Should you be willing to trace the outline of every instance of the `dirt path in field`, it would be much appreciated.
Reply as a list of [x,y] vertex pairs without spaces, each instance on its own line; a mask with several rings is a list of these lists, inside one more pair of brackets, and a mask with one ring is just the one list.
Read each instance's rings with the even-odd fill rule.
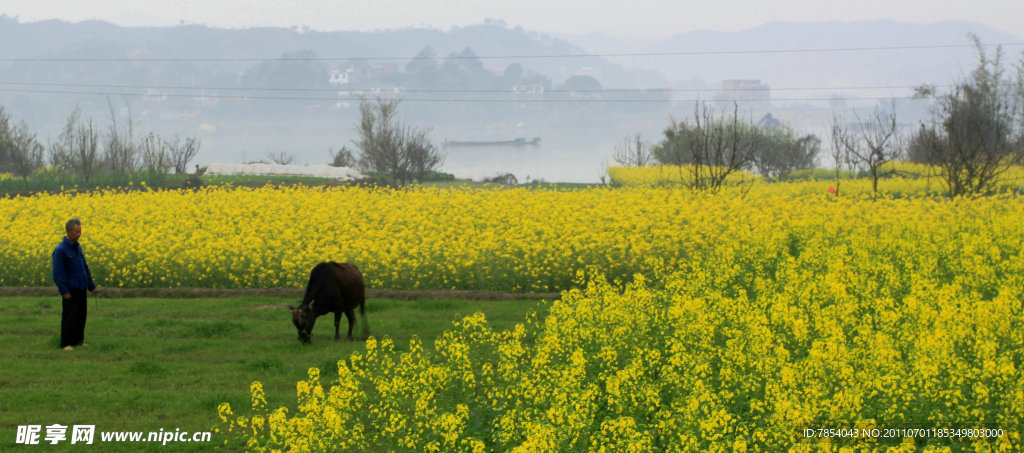
[[[300,288],[256,289],[169,288],[101,288],[89,296],[101,298],[209,298],[232,297],[276,297],[301,299],[304,289]],[[367,289],[367,297],[408,300],[427,299],[506,300],[553,300],[560,298],[560,293],[512,293],[481,291],[441,290],[383,290]],[[48,296],[59,297],[55,288],[49,287],[0,287],[0,297],[11,296]]]

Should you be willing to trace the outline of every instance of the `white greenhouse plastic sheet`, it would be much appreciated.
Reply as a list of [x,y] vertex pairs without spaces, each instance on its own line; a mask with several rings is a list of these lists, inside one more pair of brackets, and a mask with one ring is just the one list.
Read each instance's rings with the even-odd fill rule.
[[206,174],[217,175],[280,175],[307,176],[347,180],[359,179],[363,176],[356,169],[349,167],[337,167],[326,165],[292,165],[257,163],[244,164],[232,163],[212,163],[207,166]]

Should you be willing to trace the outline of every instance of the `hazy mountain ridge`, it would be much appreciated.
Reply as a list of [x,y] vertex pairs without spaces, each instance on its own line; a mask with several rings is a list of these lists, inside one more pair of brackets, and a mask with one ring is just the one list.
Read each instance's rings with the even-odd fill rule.
[[[230,60],[279,58],[284,53],[309,49],[335,67],[350,58],[376,58],[401,66],[426,46],[431,46],[439,59],[470,47],[478,56],[596,55],[591,58],[485,58],[484,62],[493,72],[514,61],[559,83],[574,74],[595,75],[606,88],[650,88],[669,85],[690,86],[703,82],[717,87],[722,79],[757,78],[774,87],[829,87],[888,84],[947,83],[974,65],[974,51],[971,47],[923,49],[822,52],[776,52],[782,50],[879,48],[939,45],[969,45],[968,32],[978,35],[985,43],[1024,42],[1021,38],[977,23],[954,21],[924,24],[883,21],[798,23],[776,22],[737,32],[702,30],[685,32],[652,44],[650,39],[616,37],[597,33],[585,35],[548,35],[492,23],[454,28],[449,31],[421,28],[398,29],[374,32],[335,31],[327,32],[279,28],[220,29],[197,25],[166,27],[124,27],[100,21],[69,23],[55,20],[27,23],[6,16],[0,17],[0,41],[17,45],[0,46],[0,58],[117,58],[222,59],[219,63],[203,62],[204,68],[198,68],[196,62],[181,62],[179,70],[242,72],[254,62]],[[603,55],[624,54],[659,54],[634,57],[602,57]],[[1009,47],[1006,53],[1015,58],[1015,48]]]
[[[492,24],[454,28],[450,31],[411,28],[372,32],[337,31],[327,32],[277,28],[220,29],[197,25],[184,25],[172,27],[123,27],[99,21],[70,23],[54,20],[26,23],[5,16],[0,18],[0,41],[18,45],[0,46],[0,59],[33,58],[143,58],[166,59],[209,59],[228,60],[213,64],[213,69],[238,71],[253,65],[252,61],[229,61],[233,59],[275,59],[287,52],[310,50],[333,66],[341,65],[346,58],[372,59],[402,65],[427,46],[432,47],[440,59],[469,47],[480,57],[505,56],[579,55],[587,53],[571,43],[550,36]],[[657,85],[665,82],[652,75],[625,69],[600,58],[579,58],[559,59],[547,58],[495,59],[489,58],[484,61],[494,70],[516,61],[526,68],[550,77],[554,83],[560,83],[570,76],[582,73],[594,75],[608,87],[637,86],[638,80]]]

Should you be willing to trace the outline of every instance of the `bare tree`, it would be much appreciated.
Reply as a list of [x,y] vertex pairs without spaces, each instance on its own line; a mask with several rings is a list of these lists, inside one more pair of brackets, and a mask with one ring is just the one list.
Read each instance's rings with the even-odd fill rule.
[[679,165],[680,177],[690,187],[699,190],[717,191],[724,183],[727,177],[733,173],[751,166],[756,142],[756,130],[753,125],[740,121],[736,104],[732,115],[716,115],[706,104],[697,102],[695,106],[694,115],[692,124],[685,120],[681,122],[671,119],[671,126],[664,131],[665,141],[652,148],[652,152],[658,161],[665,164]]
[[118,126],[117,115],[111,101],[107,98],[111,116],[111,125],[105,143],[104,161],[111,172],[122,173],[135,171],[139,165],[138,151],[134,142],[134,122],[129,108],[128,118],[124,131]]
[[287,152],[282,150],[274,153],[268,153],[267,158],[272,162],[276,164],[283,165],[291,165],[295,160],[295,156]]
[[883,111],[876,107],[870,121],[864,122],[855,114],[857,125],[852,134],[842,134],[838,137],[848,156],[856,161],[868,171],[872,179],[873,192],[877,193],[879,179],[883,176],[882,172],[883,164],[900,159],[902,151],[897,134],[897,128],[895,108],[895,102],[892,100],[889,111]]
[[172,141],[166,141],[165,144],[171,162],[177,174],[186,174],[188,164],[197,154],[200,148],[200,142],[198,138],[194,137],[187,137],[182,140],[177,134]]
[[80,107],[76,107],[70,115],[57,141],[50,144],[50,161],[52,165],[64,171],[82,177],[86,182],[100,170],[99,135],[91,119],[83,121]]
[[831,127],[831,154],[835,167],[835,181],[834,192],[837,197],[840,193],[841,177],[842,168],[844,164],[848,167],[851,165],[850,154],[845,144],[853,142],[854,140],[849,130],[843,124],[843,120],[833,112]]
[[81,109],[77,106],[69,116],[61,132],[56,141],[50,143],[49,148],[49,156],[50,164],[64,172],[72,174],[75,170],[75,158],[74,154],[75,140],[75,132],[81,116]]
[[11,125],[11,118],[4,110],[2,106],[0,106],[0,172],[5,172],[10,164],[11,155],[13,152],[13,143]]
[[36,140],[36,134],[32,132],[27,123],[22,121],[16,126],[11,118],[0,105],[0,172],[10,172],[26,180],[43,164],[44,147]]
[[166,174],[173,166],[170,155],[164,140],[157,134],[150,132],[141,140],[141,149],[142,167],[151,173],[156,174]]
[[612,157],[619,164],[626,167],[642,166],[646,166],[652,161],[652,157],[650,149],[651,147],[650,143],[643,139],[641,134],[637,133],[633,138],[628,137],[623,140],[622,144],[615,146],[615,152]]
[[699,104],[695,107],[693,131],[685,136],[687,141],[685,148],[689,151],[692,164],[682,168],[687,168],[689,172],[689,183],[692,188],[714,192],[722,186],[728,176],[750,166],[752,162],[754,145],[752,125],[740,121],[738,113],[738,105],[734,104],[733,114],[729,117],[723,115],[718,117],[704,104]]
[[37,141],[35,133],[33,133],[25,122],[22,122],[12,130],[10,143],[9,166],[13,174],[21,177],[26,181],[36,170],[42,166],[44,153],[44,147]]
[[100,136],[91,119],[84,123],[79,124],[75,131],[73,141],[72,155],[74,159],[73,164],[77,174],[87,182],[99,171],[99,146]]

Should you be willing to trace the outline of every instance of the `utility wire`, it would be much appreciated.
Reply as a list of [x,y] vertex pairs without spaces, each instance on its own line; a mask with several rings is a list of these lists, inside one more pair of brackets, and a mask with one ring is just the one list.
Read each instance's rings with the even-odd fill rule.
[[[974,44],[942,44],[938,45],[918,45],[896,46],[782,49],[737,50],[669,52],[576,54],[528,55],[486,56],[467,56],[453,55],[436,59],[447,60],[477,59],[482,60],[505,59],[556,59],[646,57],[666,57],[689,56],[766,54],[852,52],[974,48]],[[420,59],[416,57],[306,57],[284,58],[201,58],[197,57],[183,58],[137,58],[121,57],[113,58],[59,57],[37,58],[0,58],[0,62],[105,62],[109,63],[128,62],[254,62],[289,61],[311,62],[320,61],[410,61]],[[984,47],[1005,46],[1009,47],[1024,46],[1024,42],[1003,42],[1005,43],[983,44]]]
[[[142,97],[149,96],[175,98],[197,98],[226,99],[243,101],[250,100],[316,101],[334,102],[361,100],[361,96],[343,97],[301,97],[199,94],[186,94],[164,93],[157,95],[150,93],[102,91],[84,91],[24,89],[8,89],[0,88],[0,92],[11,92],[53,94],[63,94],[109,96],[137,96]],[[382,100],[397,100],[403,102],[421,102],[450,103],[459,102],[482,103],[634,103],[701,102],[701,99],[578,99],[481,99],[429,98],[382,96]],[[819,97],[755,99],[724,99],[725,101],[748,102],[821,101],[834,101],[838,100],[849,101],[865,100],[916,99],[912,96],[887,96],[883,97]]]
[[[118,90],[123,89],[224,91],[288,92],[317,92],[332,93],[360,91],[365,92],[373,92],[372,88],[357,89],[353,88],[264,88],[230,87],[179,86],[159,85],[130,85],[96,84],[27,82],[8,82],[0,81],[0,86],[68,87],[75,88],[101,88]],[[888,89],[892,90],[915,89],[920,85],[898,85],[894,86],[866,86],[820,87],[758,88],[747,88],[729,89],[728,92],[795,91],[816,91],[879,90]],[[560,90],[554,89],[546,90],[542,93],[641,93],[645,94],[656,93],[699,93],[710,92],[715,93],[726,91],[718,88],[696,89],[670,89],[652,88],[650,89],[613,89],[591,90]],[[402,89],[400,93],[460,93],[483,94],[532,94],[516,92],[512,90],[450,90]],[[953,85],[938,85],[937,88],[949,88]]]

